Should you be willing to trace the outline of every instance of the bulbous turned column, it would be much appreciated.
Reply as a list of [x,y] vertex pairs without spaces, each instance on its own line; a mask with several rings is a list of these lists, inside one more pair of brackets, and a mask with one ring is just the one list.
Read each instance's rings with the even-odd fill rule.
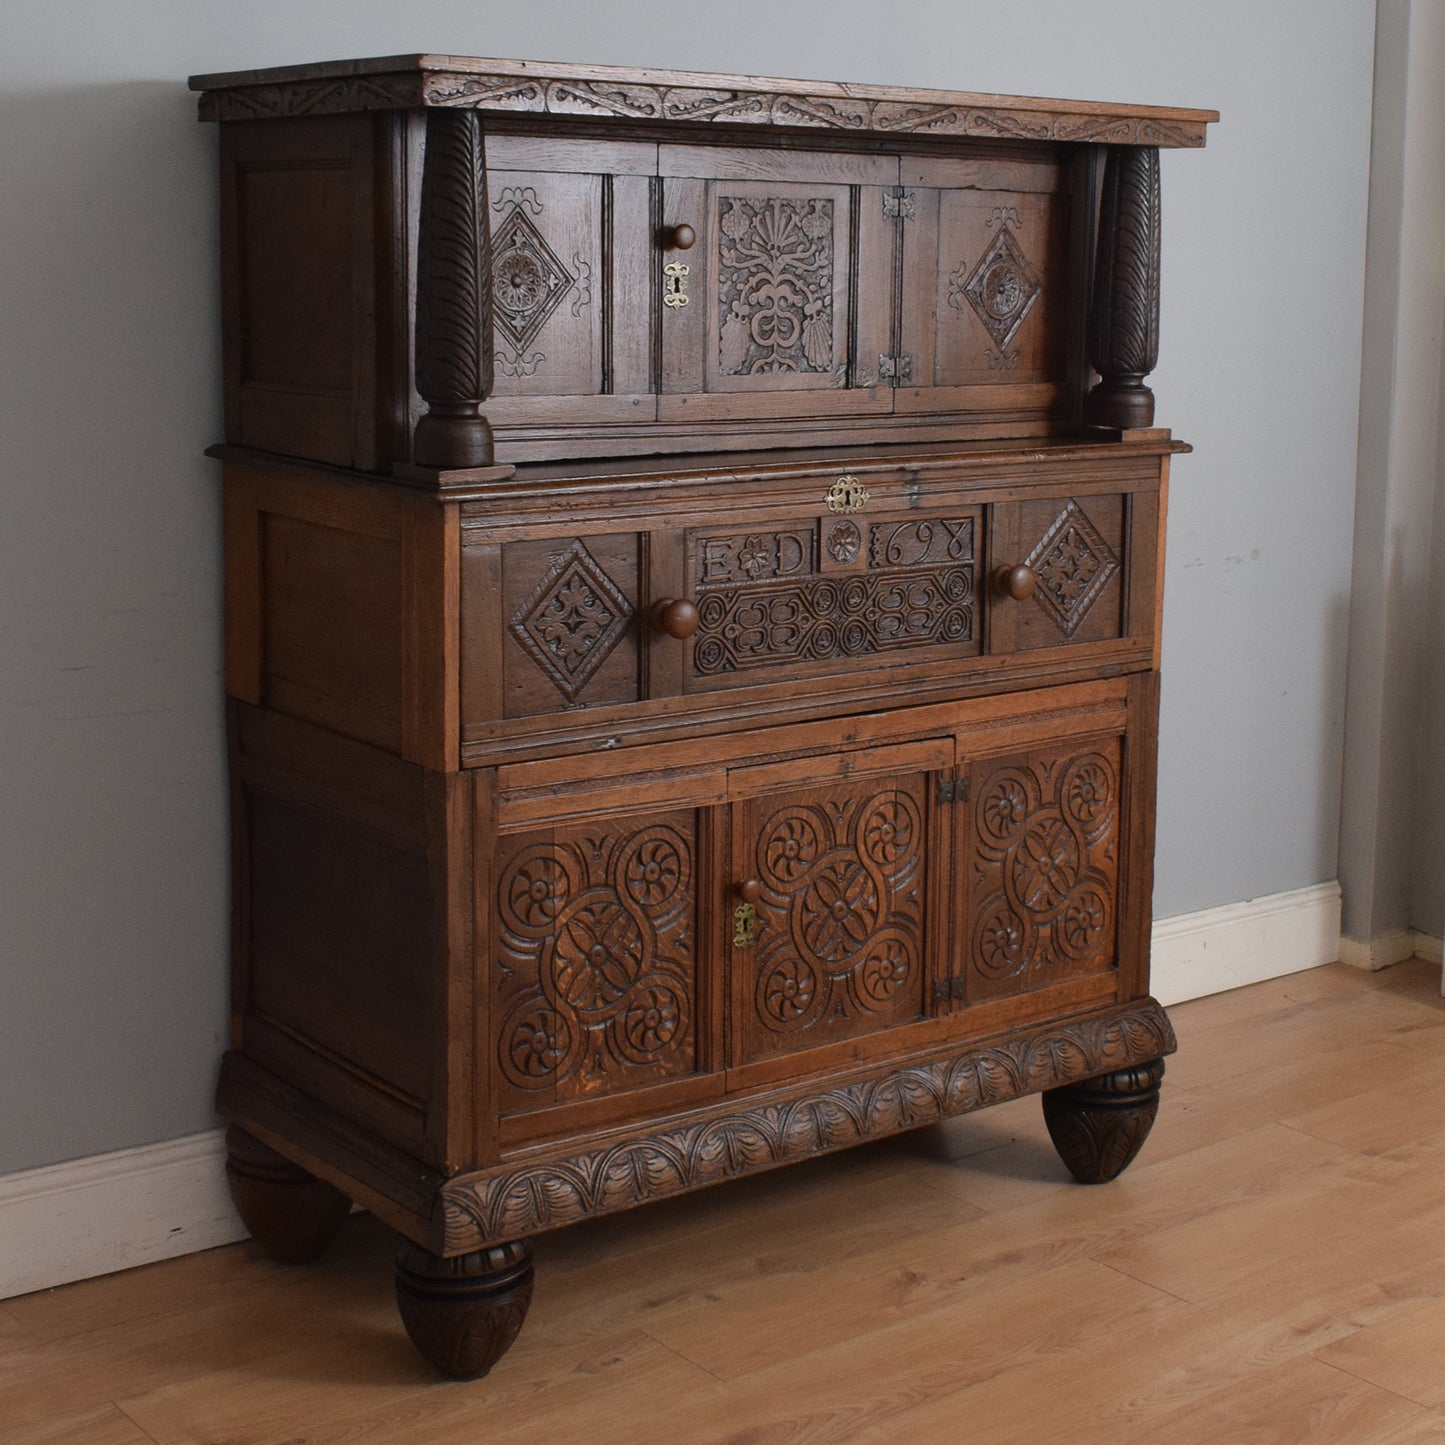
[[419,227],[415,349],[416,389],[429,408],[416,427],[412,460],[419,467],[456,469],[492,466],[494,459],[492,431],[480,409],[494,387],[491,250],[483,134],[478,113],[464,109],[435,108],[427,111]]
[[1138,1154],[1156,1118],[1164,1069],[1163,1058],[1110,1072],[1078,1084],[1065,1086],[1043,1093],[1043,1111],[1048,1132],[1063,1162],[1080,1182],[1090,1184],[1110,1182],[1121,1174]]
[[531,1302],[534,1273],[530,1246],[524,1241],[514,1241],[450,1259],[440,1257],[409,1241],[402,1241],[397,1257],[395,1279],[396,1296],[401,1319],[415,1347],[436,1369],[449,1378],[468,1379],[485,1375],[517,1338]]
[[1152,426],[1155,398],[1144,380],[1158,361],[1160,274],[1160,177],[1158,148],[1138,146],[1109,146],[1106,162],[1093,287],[1088,320],[1088,360],[1101,377],[1085,401],[1086,424],[1120,429]]

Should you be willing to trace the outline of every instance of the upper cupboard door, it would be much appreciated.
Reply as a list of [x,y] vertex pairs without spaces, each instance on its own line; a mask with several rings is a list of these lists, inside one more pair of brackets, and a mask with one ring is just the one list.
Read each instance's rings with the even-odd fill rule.
[[[650,144],[556,140],[498,135],[488,139],[488,193],[491,234],[495,392],[487,408],[492,423],[503,427],[596,422],[639,415],[639,405],[650,407],[652,387],[651,335],[648,296],[654,246],[650,212],[657,148]],[[563,408],[548,398],[568,398]]]
[[1046,414],[1055,402],[1069,365],[1069,298],[1080,293],[1071,273],[1069,169],[1057,162],[911,157],[903,158],[902,350],[908,358],[908,383],[898,396],[898,411],[1013,410]]
[[[665,146],[660,149],[663,206],[660,262],[664,421],[890,412],[892,391],[877,385],[879,356],[890,351],[896,227],[885,213],[884,199],[897,184],[898,158]],[[686,250],[670,244],[678,226],[690,226],[697,239]]]

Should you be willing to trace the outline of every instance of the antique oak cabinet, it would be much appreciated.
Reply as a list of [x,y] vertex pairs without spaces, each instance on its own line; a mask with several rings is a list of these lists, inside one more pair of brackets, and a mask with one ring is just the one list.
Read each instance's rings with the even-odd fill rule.
[[256,1239],[279,1258],[312,1258],[356,1199],[398,1230],[397,1300],[412,1340],[446,1374],[483,1374],[517,1335],[531,1294],[530,1235],[1035,1092],[1065,1164],[1084,1181],[1112,1179],[1134,1156],[1152,1121],[1172,1031],[1147,990],[1160,609],[1169,432],[1153,427],[1160,233],[1159,148],[1201,146],[1214,112],[431,56],[196,77],[202,118],[220,123],[224,311],[226,652],[234,829],[234,1027],[219,1086],[235,1201]]

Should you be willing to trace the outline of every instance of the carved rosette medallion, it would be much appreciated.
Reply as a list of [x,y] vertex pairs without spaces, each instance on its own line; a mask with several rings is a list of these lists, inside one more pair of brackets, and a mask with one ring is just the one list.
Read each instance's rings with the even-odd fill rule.
[[834,278],[834,201],[825,197],[803,199],[723,196],[719,198],[719,369],[725,376],[829,372],[836,366],[833,306]]
[[1015,993],[1108,967],[1113,960],[1120,804],[1118,740],[1072,758],[1039,753],[997,763],[981,780],[973,815],[974,893],[973,999]]
[[510,619],[509,631],[568,701],[575,701],[627,631],[634,613],[627,599],[579,540],[557,554],[534,590]]
[[924,819],[920,799],[904,787],[864,785],[840,796],[836,793],[779,807],[761,824],[756,849],[756,869],[763,891],[759,906],[754,1000],[757,1019],[774,1038],[762,1051],[786,1045],[786,1037],[811,1032],[854,1033],[916,1013],[922,978]]
[[519,1107],[536,1107],[524,1097],[544,1089],[567,1098],[636,1085],[644,1073],[673,1074],[692,1067],[691,1003],[694,969],[692,944],[694,855],[690,815],[675,817],[630,833],[623,823],[522,844],[502,869],[497,887],[500,947],[498,1063]]
[[576,279],[553,252],[521,204],[514,204],[492,235],[492,288],[493,314],[497,328],[520,355],[573,288]]
[[1067,637],[1073,635],[1122,565],[1115,553],[1077,502],[1071,499],[1025,560],[1038,576],[1039,585],[1034,594],[1037,604],[1050,614]]
[[967,303],[987,331],[995,349],[1002,356],[1042,293],[1042,285],[1027,259],[1010,225],[1001,222],[993,241],[971,272],[965,277],[961,266],[949,279],[949,302],[958,311]]
[[829,556],[838,564],[845,565],[853,561],[858,555],[862,546],[862,537],[857,525],[849,521],[834,522],[828,529],[826,546]]

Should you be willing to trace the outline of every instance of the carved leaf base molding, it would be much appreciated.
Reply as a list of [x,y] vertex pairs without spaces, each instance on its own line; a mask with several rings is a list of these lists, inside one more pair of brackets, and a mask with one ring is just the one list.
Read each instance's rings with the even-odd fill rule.
[[441,1187],[433,1222],[441,1227],[446,1255],[466,1253],[908,1130],[994,1104],[1154,1060],[1175,1051],[1176,1041],[1166,1014],[1153,999],[1145,999],[1040,1028],[927,1053],[906,1064],[854,1074],[843,1080],[781,1089],[746,1101],[710,1105],[681,1115],[666,1125],[613,1131],[586,1146],[558,1145],[492,1169],[452,1177]]

